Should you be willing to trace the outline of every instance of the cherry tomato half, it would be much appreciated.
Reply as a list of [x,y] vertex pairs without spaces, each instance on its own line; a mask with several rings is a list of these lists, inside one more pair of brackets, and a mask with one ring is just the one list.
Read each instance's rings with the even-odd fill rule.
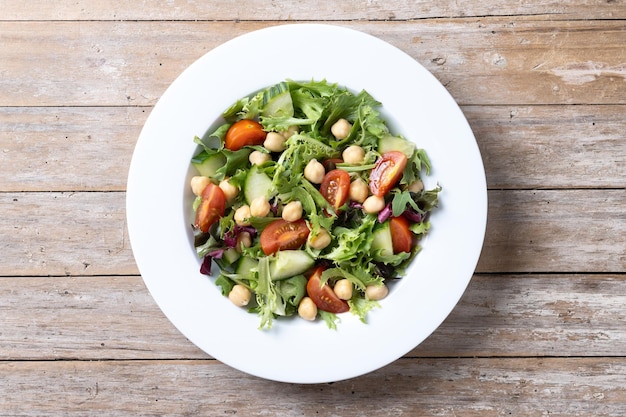
[[319,309],[325,311],[333,313],[343,313],[349,311],[349,306],[346,301],[339,299],[332,289],[327,283],[321,284],[321,276],[324,269],[323,267],[319,266],[314,271],[307,283],[307,293]]
[[407,219],[403,217],[392,217],[390,220],[390,227],[393,250],[394,254],[397,254],[401,252],[410,252],[413,244],[413,235],[409,228],[409,223]]
[[201,193],[201,202],[196,211],[195,226],[205,233],[208,232],[209,228],[224,214],[225,210],[226,199],[225,195],[220,187],[210,182]]
[[267,134],[263,129],[262,125],[253,120],[245,119],[236,122],[229,128],[225,136],[225,147],[230,150],[234,151],[238,150],[247,145],[259,145],[263,144]]
[[370,174],[370,179],[369,184],[371,192],[376,196],[381,197],[385,196],[388,191],[395,186],[402,176],[405,167],[407,163],[407,157],[403,152],[395,151],[391,151],[383,154],[376,163]]
[[289,222],[278,218],[265,227],[260,236],[260,242],[262,250],[266,255],[270,255],[280,250],[290,250],[297,249],[303,245],[306,241],[310,231],[304,219],[300,219],[293,222]]
[[350,187],[350,176],[346,171],[339,169],[335,169],[326,173],[320,185],[320,192],[329,203],[337,210],[345,203],[349,195]]

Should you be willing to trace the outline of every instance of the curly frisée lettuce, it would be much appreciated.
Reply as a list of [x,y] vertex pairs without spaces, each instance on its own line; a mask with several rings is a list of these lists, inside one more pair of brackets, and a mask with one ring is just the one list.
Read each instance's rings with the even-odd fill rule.
[[392,133],[379,112],[381,104],[365,91],[357,93],[325,81],[300,82],[287,80],[238,100],[222,114],[222,123],[202,138],[193,138],[200,148],[190,162],[197,172],[190,184],[194,195],[194,247],[202,260],[201,273],[211,276],[213,263],[219,267],[215,283],[232,302],[260,316],[260,328],[271,328],[277,318],[295,316],[308,320],[321,320],[335,330],[342,314],[349,311],[365,323],[369,314],[387,294],[391,282],[402,278],[408,265],[419,252],[421,239],[430,229],[429,214],[437,207],[440,187],[425,189],[421,178],[430,173],[431,166],[426,152],[400,135]]

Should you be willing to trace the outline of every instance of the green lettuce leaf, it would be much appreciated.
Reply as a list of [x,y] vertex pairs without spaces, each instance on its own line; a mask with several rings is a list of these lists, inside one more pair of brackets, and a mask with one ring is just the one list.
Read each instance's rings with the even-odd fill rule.
[[258,313],[261,319],[259,327],[260,329],[271,328],[275,317],[275,312],[277,311],[279,302],[274,283],[271,279],[269,271],[269,257],[263,257],[259,259],[258,272],[258,281],[256,289],[255,287]]
[[321,310],[318,310],[318,313],[321,318],[326,324],[329,329],[333,330],[337,330],[337,323],[340,322],[340,319],[336,314],[329,312]]
[[366,323],[367,316],[368,312],[375,308],[379,308],[380,304],[376,301],[369,300],[360,296],[356,296],[351,299],[347,301],[350,307],[350,312],[355,315],[359,318],[361,322]]

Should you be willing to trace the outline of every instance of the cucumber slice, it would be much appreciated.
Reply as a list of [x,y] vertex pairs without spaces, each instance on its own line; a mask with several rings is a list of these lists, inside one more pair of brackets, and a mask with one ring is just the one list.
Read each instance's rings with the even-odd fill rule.
[[251,279],[253,276],[253,271],[258,270],[258,265],[259,261],[257,259],[246,256],[244,256],[239,259],[239,261],[235,269],[235,273],[239,275],[245,279]]
[[243,187],[244,195],[247,203],[250,204],[256,197],[263,196],[268,200],[273,196],[272,185],[272,179],[263,172],[257,165],[253,165],[247,174]]
[[292,99],[287,82],[282,82],[267,89],[263,92],[263,108],[261,114],[267,117],[292,117],[294,114],[294,108]]
[[383,154],[387,152],[394,151],[398,151],[403,152],[409,159],[412,155],[416,148],[415,143],[409,141],[401,137],[387,135],[380,139],[378,149],[379,153]]
[[385,258],[393,255],[393,246],[391,232],[389,222],[385,222],[376,228],[373,232],[373,238],[371,246],[371,251],[373,259],[377,261],[385,261]]
[[222,259],[224,259],[227,263],[232,265],[233,264],[240,258],[241,254],[234,248],[229,248],[223,252]]
[[271,279],[274,280],[280,280],[292,277],[303,273],[314,266],[314,259],[304,251],[300,250],[286,250],[284,251],[278,251],[273,259],[270,260],[269,270]]
[[192,165],[196,168],[200,175],[212,178],[216,174],[217,170],[225,165],[226,161],[226,157],[220,153],[216,153],[210,154],[203,150],[191,160]]

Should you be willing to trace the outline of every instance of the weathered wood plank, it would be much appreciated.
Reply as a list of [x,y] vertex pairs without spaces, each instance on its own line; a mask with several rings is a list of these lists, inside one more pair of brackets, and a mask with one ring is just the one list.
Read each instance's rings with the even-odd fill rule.
[[[489,188],[616,188],[625,186],[626,170],[626,142],[622,134],[626,129],[626,106],[466,106],[462,109],[466,115],[478,141],[484,160]],[[135,142],[151,108],[147,107],[14,107],[0,109],[0,191],[125,191],[127,173]]]
[[409,356],[412,356],[534,356],[623,356],[626,351],[626,328],[623,324],[626,319],[626,298],[621,290],[626,280],[624,275],[577,275],[475,275],[460,302],[443,324]]
[[17,0],[3,1],[3,20],[242,20],[310,20],[312,15],[327,21],[346,20],[406,20],[439,17],[549,15],[551,19],[593,19],[608,18],[617,19],[626,17],[625,7],[621,2],[594,0],[579,0],[573,3],[565,3],[557,1],[538,1],[528,0],[513,2],[494,2],[466,1],[461,4],[454,2],[403,1],[399,0],[385,1],[353,1],[349,2],[285,0],[279,2],[258,0],[247,1],[246,6],[233,11],[232,2],[221,0],[198,2],[182,0],[164,2],[156,0],[144,1],[140,4],[118,0],[112,0],[105,3],[95,0],[71,1],[59,1],[54,4],[44,1],[32,2],[31,7],[26,8],[23,3]]
[[480,272],[622,272],[626,269],[626,211],[626,189],[616,190],[535,190],[503,191],[493,190],[489,192],[489,210],[486,236],[482,254],[477,267]]
[[[365,2],[301,1],[266,2],[253,0],[244,7],[222,0],[199,2],[184,0],[130,2],[87,0],[57,2],[0,0],[0,294],[0,416],[166,415],[241,415],[444,416],[621,416],[626,402],[626,341],[624,284],[626,267],[625,159],[626,51],[624,45],[626,2],[611,0],[485,2],[369,1]],[[158,309],[138,275],[128,241],[124,212],[126,172],[135,140],[151,106],[182,70],[210,49],[242,33],[276,24],[314,18],[359,29],[395,44],[429,69],[463,106],[483,152],[490,190],[489,225],[477,273],[455,310],[433,335],[401,360],[371,374],[348,381],[308,386],[274,383],[247,376],[211,359],[179,334]]]
[[216,361],[178,361],[0,362],[0,374],[4,375],[0,389],[0,413],[4,416],[79,416],[101,413],[111,416],[174,416],[235,414],[249,416],[274,415],[285,416],[298,415],[343,416],[347,417],[416,415],[423,416],[532,416],[545,415],[567,417],[598,416],[622,416],[626,395],[624,390],[626,363],[624,358],[547,359],[543,358],[515,359],[440,359],[402,360],[363,377],[329,384],[298,385],[265,381],[236,372]]
[[125,193],[50,193],[0,193],[0,237],[0,248],[2,252],[3,261],[0,265],[0,275],[49,275],[134,274],[138,273],[132,254],[126,228]]
[[[475,275],[458,305],[440,328],[406,357],[575,356],[622,356],[626,350],[626,298],[622,290],[626,282],[625,275],[517,275],[491,276]],[[51,360],[206,359],[206,355],[180,334],[161,312],[138,276],[101,277],[0,277],[0,360]]]
[[476,137],[483,159],[489,188],[621,188],[626,186],[626,141],[623,136],[626,131],[626,106],[535,106],[529,107],[507,106],[467,106],[462,108]]
[[[584,190],[493,190],[489,192],[489,214],[484,248],[477,267],[477,272],[623,272],[626,268],[626,227],[624,205],[626,190]],[[4,261],[0,266],[0,276],[27,275],[67,275],[136,274],[137,270],[132,255],[125,226],[125,193],[60,193],[0,193],[0,235]]]
[[206,359],[207,356],[181,335],[165,317],[152,298],[139,275],[114,277],[78,277],[0,278],[0,314],[3,318],[0,324],[0,360],[26,359],[31,360],[96,359],[166,359],[185,358]]
[[17,107],[0,109],[0,191],[125,191],[128,169],[136,141],[151,108],[121,107]]
[[[453,21],[439,21],[423,27],[415,26],[394,27],[395,31],[387,31],[380,27],[366,29],[374,35],[379,36],[408,53],[434,74],[460,104],[608,104],[623,103],[625,99],[625,71],[626,51],[623,47],[624,22],[614,22],[615,26],[596,25],[591,22],[542,23],[534,20],[518,19],[511,21],[481,19],[460,25]],[[593,40],[596,34],[608,42]]]
[[[495,18],[445,20],[422,20],[407,22],[345,22],[341,24],[378,36],[405,51],[433,73],[461,104],[626,104],[624,21],[554,21]],[[223,22],[90,22],[78,24],[70,22],[0,22],[0,56],[4,57],[0,64],[3,82],[0,86],[0,106],[26,106],[153,105],[167,87],[185,68],[209,50],[237,35],[278,23],[274,22],[227,23]]]

